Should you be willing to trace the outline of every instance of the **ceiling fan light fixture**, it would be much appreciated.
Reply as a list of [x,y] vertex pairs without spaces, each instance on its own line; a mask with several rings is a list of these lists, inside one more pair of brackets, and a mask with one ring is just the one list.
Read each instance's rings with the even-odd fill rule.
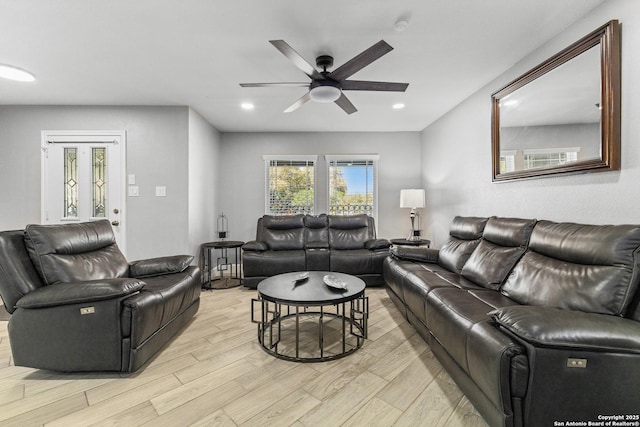
[[310,94],[312,100],[322,103],[326,103],[333,102],[340,98],[341,94],[341,90],[337,87],[333,86],[319,86],[311,89]]
[[312,100],[317,102],[324,103],[328,103],[333,102],[340,98],[341,94],[341,90],[338,85],[331,82],[324,82],[321,84],[314,86],[310,89],[310,96]]

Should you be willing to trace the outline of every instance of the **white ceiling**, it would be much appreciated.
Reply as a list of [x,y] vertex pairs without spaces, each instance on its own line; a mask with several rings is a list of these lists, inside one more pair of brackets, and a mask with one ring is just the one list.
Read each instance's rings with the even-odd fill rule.
[[[0,62],[25,68],[38,76],[35,83],[19,83],[0,79],[0,105],[189,105],[221,131],[420,131],[451,108],[605,0],[360,0],[327,0],[320,2],[289,0],[0,0]],[[273,39],[283,39],[312,64],[319,54],[333,54],[337,67],[383,38],[395,49],[356,74],[352,79],[410,82],[406,93],[346,92],[359,111],[348,116],[337,105],[308,103],[293,113],[282,112],[305,92],[304,88],[240,88],[240,82],[306,81],[307,77],[269,43]],[[395,32],[393,23],[402,18],[410,21],[407,31]],[[242,101],[256,104],[253,112],[240,109]],[[398,101],[407,105],[402,111],[390,109]]]

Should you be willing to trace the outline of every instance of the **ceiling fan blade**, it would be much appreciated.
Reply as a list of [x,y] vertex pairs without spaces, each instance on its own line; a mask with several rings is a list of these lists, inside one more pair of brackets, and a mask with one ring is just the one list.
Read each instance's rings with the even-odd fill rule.
[[270,40],[269,42],[275,47],[290,60],[294,63],[295,66],[301,70],[308,76],[313,79],[317,79],[324,80],[324,77],[316,70],[314,66],[310,64],[300,55],[288,44],[283,40]]
[[407,83],[382,82],[372,81],[346,80],[341,82],[342,90],[350,90],[373,91],[382,91],[405,92],[409,84]]
[[348,98],[342,93],[340,97],[335,101],[334,102],[344,110],[347,114],[351,114],[357,111],[356,107],[352,104]]
[[373,62],[392,50],[394,49],[383,40],[382,40],[372,46],[350,60],[329,74],[329,77],[337,81],[341,81],[346,79],[355,73]]
[[311,100],[310,92],[308,92],[300,98],[284,111],[286,113],[293,112],[306,103]]
[[278,83],[240,83],[240,87],[309,87],[309,83],[299,82],[282,82]]

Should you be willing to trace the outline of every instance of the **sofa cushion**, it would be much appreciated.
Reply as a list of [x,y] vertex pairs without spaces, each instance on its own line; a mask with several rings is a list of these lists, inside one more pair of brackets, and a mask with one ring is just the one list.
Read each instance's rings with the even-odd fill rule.
[[493,308],[474,297],[465,290],[454,288],[438,288],[429,292],[425,301],[426,325],[433,335],[442,345],[463,370],[468,373],[467,352],[467,340],[469,332],[475,323],[488,321],[490,318],[488,314]]
[[304,223],[306,228],[305,232],[306,246],[307,249],[311,248],[316,249],[325,248],[329,248],[328,221],[327,215],[322,214],[317,216],[307,215],[304,218]]
[[306,261],[305,250],[285,250],[283,251],[270,251],[258,252],[252,251],[243,253],[243,273],[245,277],[266,277],[278,274],[296,271],[306,271]]
[[388,255],[386,252],[372,251],[365,249],[337,250],[330,250],[330,269],[333,271],[356,275],[375,274],[379,274],[382,270],[383,263]]
[[401,282],[402,293],[406,305],[421,322],[426,323],[425,312],[425,303],[428,293],[437,288],[457,288],[455,285],[443,278],[439,274],[422,269],[409,272],[403,278]]
[[[199,270],[195,267],[190,267],[179,273],[157,276],[145,279],[145,285],[139,293],[128,298],[123,301],[124,309],[122,313],[122,328],[123,336],[131,336],[131,347],[137,348],[159,330],[166,325],[191,306],[200,296]],[[194,282],[198,282],[198,286],[194,286]]]
[[263,224],[262,235],[260,240],[264,241],[271,250],[279,251],[284,250],[297,250],[304,249],[305,238],[304,215],[282,216],[275,216],[265,215],[262,220]]
[[466,278],[486,288],[496,290],[500,287],[516,263],[524,253],[536,221],[531,219],[501,218],[492,217],[488,220],[483,233],[483,239],[464,265],[461,273]]
[[466,217],[455,217],[450,228],[450,237],[441,247],[439,252],[438,261],[440,265],[453,272],[460,273],[468,258],[478,245],[488,218]]
[[367,241],[375,237],[375,232],[370,230],[368,216],[363,214],[363,215],[343,216],[329,215],[329,243],[331,249],[346,250],[363,249]]
[[553,307],[597,313],[619,315],[624,314],[638,287],[638,268],[633,269],[640,261],[640,226],[624,225],[605,225],[601,226],[541,221],[536,224],[530,239],[529,250],[517,264],[501,290],[508,297],[522,304]]
[[47,284],[62,282],[75,282],[126,277],[129,271],[129,266],[126,259],[117,246],[114,234],[109,221],[104,220],[90,222],[53,225],[39,225],[29,224],[25,229],[25,244],[32,261],[43,281]]

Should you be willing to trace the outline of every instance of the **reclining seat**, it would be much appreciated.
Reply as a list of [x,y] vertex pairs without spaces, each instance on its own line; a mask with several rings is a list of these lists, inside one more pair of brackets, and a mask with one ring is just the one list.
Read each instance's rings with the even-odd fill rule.
[[288,216],[277,216],[265,215],[258,219],[256,237],[255,241],[247,242],[243,247],[243,263],[244,285],[251,288],[256,288],[258,283],[268,277],[275,275],[289,272],[306,270],[305,249],[305,237],[304,214]]
[[61,371],[134,371],[148,360],[193,317],[199,307],[200,273],[196,267],[190,267],[191,256],[164,257],[139,261],[129,264],[118,248],[109,221],[100,221],[59,225],[30,225],[24,230],[0,232],[0,291],[7,310],[12,314],[8,327],[14,365]]
[[376,239],[374,219],[365,214],[345,216],[328,215],[328,225],[330,256],[330,266],[332,271],[355,275],[364,280],[367,285],[383,285],[384,281],[382,276],[383,264],[389,253],[390,242],[385,239]]
[[451,371],[454,379],[465,393],[474,397],[474,404],[490,425],[509,424],[522,416],[522,399],[526,391],[528,370],[524,348],[511,338],[497,330],[491,323],[489,312],[496,308],[515,306],[520,304],[500,294],[499,290],[526,251],[536,220],[528,219],[491,217],[484,228],[482,239],[462,267],[460,280],[466,281],[463,287],[442,287],[432,290],[424,299],[426,323],[431,335],[429,342],[433,352]]
[[459,277],[463,267],[473,252],[480,243],[484,229],[488,219],[483,217],[462,217],[456,216],[450,225],[449,238],[443,244],[440,249],[417,247],[397,246],[392,249],[393,257],[389,257],[385,262],[384,277],[388,286],[387,291],[391,298],[416,329],[427,339],[428,333],[424,327],[425,317],[424,303],[427,293],[435,288],[444,287],[458,287],[464,285],[469,286],[469,282]]

